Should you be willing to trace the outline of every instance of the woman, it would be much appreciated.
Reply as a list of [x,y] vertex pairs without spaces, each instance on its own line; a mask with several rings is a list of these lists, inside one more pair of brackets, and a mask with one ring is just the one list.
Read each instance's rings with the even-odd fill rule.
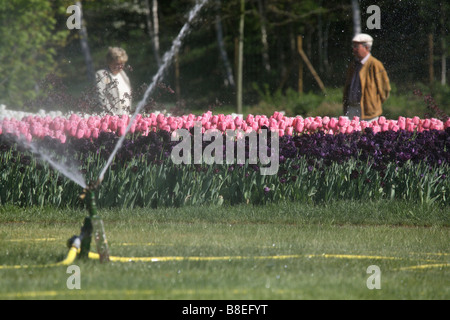
[[99,95],[99,99],[102,107],[109,113],[116,115],[121,115],[130,112],[132,100],[131,97],[131,85],[128,77],[123,69],[128,60],[128,55],[122,48],[114,47],[109,47],[106,57],[106,61],[108,68],[100,70],[96,73],[97,90]]

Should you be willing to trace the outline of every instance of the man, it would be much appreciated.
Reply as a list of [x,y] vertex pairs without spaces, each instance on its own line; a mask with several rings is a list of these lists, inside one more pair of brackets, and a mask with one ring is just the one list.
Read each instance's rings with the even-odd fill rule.
[[358,34],[353,38],[352,43],[353,53],[355,60],[350,65],[348,69],[344,89],[343,101],[344,115],[350,117],[350,119],[357,115],[361,120],[370,121],[376,120],[383,114],[382,105],[388,98],[391,89],[389,79],[386,71],[382,63],[371,55],[371,50],[373,43],[373,38],[367,34]]
[[112,48],[110,46],[106,57],[107,69],[100,70],[96,73],[97,89],[101,106],[109,113],[116,115],[121,115],[125,113],[129,113],[131,108],[131,89],[130,80],[123,69],[128,60],[128,56],[125,50],[116,47]]

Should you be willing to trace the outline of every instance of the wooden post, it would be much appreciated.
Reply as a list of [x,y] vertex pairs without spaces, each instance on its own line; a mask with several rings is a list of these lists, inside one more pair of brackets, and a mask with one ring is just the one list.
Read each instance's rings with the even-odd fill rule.
[[[303,93],[303,68],[304,70],[303,60],[301,59],[299,59],[299,72],[298,87],[298,91],[299,93]],[[302,50],[302,40],[303,40],[302,36],[298,36],[297,40],[298,38],[297,44],[299,52]]]
[[428,37],[429,51],[429,84],[432,85],[434,80],[434,55],[433,46],[434,48],[433,34],[430,33]]
[[176,94],[177,102],[180,102],[181,98],[180,76],[180,69],[179,54],[180,53],[176,52],[175,57],[175,90]]
[[237,82],[237,113],[242,115],[243,111],[242,103],[243,105],[243,61],[244,41],[244,37],[245,15],[245,0],[241,0],[240,16],[239,33],[238,59]]
[[[302,47],[300,46],[299,45],[298,50],[300,55],[312,74],[319,86],[323,92],[324,93],[326,93],[326,90],[324,85],[319,76],[312,65]],[[300,38],[301,38],[301,36],[297,37]]]

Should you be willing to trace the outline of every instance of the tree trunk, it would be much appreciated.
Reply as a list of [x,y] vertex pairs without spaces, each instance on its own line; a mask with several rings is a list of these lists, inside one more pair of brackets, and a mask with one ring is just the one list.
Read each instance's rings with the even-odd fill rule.
[[441,9],[440,11],[441,13],[440,19],[441,21],[441,47],[442,51],[441,60],[441,83],[442,85],[446,85],[446,76],[447,68],[446,63],[447,55],[446,50],[447,52],[446,39],[446,31],[445,24],[446,20],[445,13],[445,6],[443,2],[442,1],[440,5]]
[[81,1],[77,1],[76,4],[80,9],[80,16],[81,14],[79,21],[81,21],[81,27],[79,31],[80,37],[80,42],[82,51],[85,61],[87,69],[87,76],[90,82],[94,83],[95,81],[95,71],[92,58],[89,47],[88,42],[88,37],[87,32],[86,25],[83,18],[82,7]]
[[216,33],[220,55],[225,67],[226,75],[226,79],[227,85],[231,85],[231,86],[235,87],[235,82],[232,69],[227,53],[223,37],[223,31],[221,15],[221,0],[216,0],[217,10],[215,26],[216,24]]
[[[151,13],[152,13],[150,6],[149,0],[144,0],[144,3],[146,10],[145,9],[147,27],[149,36],[152,43],[154,54],[155,60],[158,66],[162,65],[161,64],[161,58],[159,52],[159,39],[156,37],[154,28],[153,26],[152,17]],[[157,8],[157,3],[156,5],[156,10]]]
[[258,6],[261,23],[261,40],[263,48],[262,53],[263,62],[265,70],[269,72],[271,69],[269,54],[269,49],[267,31],[267,22],[266,20],[263,0],[258,0]]
[[431,87],[434,81],[434,45],[433,34],[430,33],[428,36],[429,56],[428,66],[429,70],[429,83]]
[[237,88],[237,113],[242,115],[243,111],[243,63],[244,41],[244,37],[245,15],[245,0],[241,0],[240,16],[239,31],[239,44],[238,53]]
[[352,7],[353,19],[353,23],[354,35],[361,33],[361,18],[359,2],[358,0],[352,0]]
[[[158,2],[157,0],[153,0],[152,10],[153,14],[154,37],[154,42],[155,52],[157,53],[159,61],[161,61],[160,58],[160,53],[159,55],[160,49],[159,31],[159,27],[158,8]],[[160,62],[157,64],[159,65],[162,63]]]

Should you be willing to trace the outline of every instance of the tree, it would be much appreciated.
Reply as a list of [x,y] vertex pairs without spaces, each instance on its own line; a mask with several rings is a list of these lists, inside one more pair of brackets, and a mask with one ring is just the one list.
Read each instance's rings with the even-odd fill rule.
[[[55,58],[57,51],[63,44],[70,30],[64,28],[56,31],[57,22],[51,0],[0,0],[0,72],[1,76],[0,85],[0,102],[12,107],[22,107],[25,102],[35,98],[39,93],[39,81],[43,80],[47,74],[56,70]],[[58,8],[58,12],[65,12],[65,8]]]

